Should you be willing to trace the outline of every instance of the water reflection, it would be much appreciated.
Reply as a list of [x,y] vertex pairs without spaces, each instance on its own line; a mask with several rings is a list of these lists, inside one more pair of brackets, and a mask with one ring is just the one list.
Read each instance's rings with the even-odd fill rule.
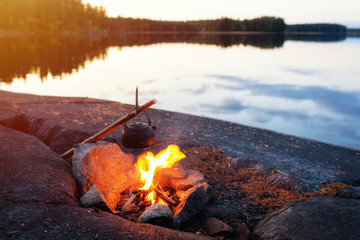
[[[324,87],[291,85],[287,84],[265,84],[252,80],[248,80],[233,76],[209,75],[211,77],[222,80],[223,83],[218,86],[226,89],[237,92],[245,89],[255,95],[260,95],[274,97],[279,97],[284,99],[299,100],[310,100],[318,105],[319,107],[327,109],[335,113],[355,118],[360,116],[360,101],[358,92],[345,92]],[[232,83],[230,85],[225,83]]]
[[341,41],[345,40],[346,36],[342,34],[293,34],[289,35],[286,35],[286,40],[304,41],[319,42],[330,42]]
[[[360,96],[359,92],[353,91],[343,91],[317,86],[303,86],[287,84],[264,84],[258,81],[251,79],[245,79],[237,76],[217,75],[209,75],[209,77],[219,80],[218,87],[224,88],[237,94],[241,91],[247,91],[254,97],[263,96],[273,98],[280,98],[282,102],[286,103],[293,102],[311,102],[313,106],[309,109],[304,110],[288,107],[284,109],[280,106],[270,109],[262,107],[250,106],[235,98],[228,98],[223,99],[221,104],[217,105],[213,105],[203,104],[202,107],[206,108],[213,112],[222,111],[227,114],[239,114],[240,112],[248,110],[252,112],[252,116],[258,116],[253,118],[256,122],[264,124],[269,123],[276,118],[280,118],[285,122],[295,122],[304,128],[298,128],[298,135],[302,135],[301,131],[307,128],[315,132],[322,132],[323,135],[331,135],[351,139],[355,141],[360,141],[360,133],[358,127],[360,120]],[[359,143],[352,146],[359,147]],[[314,113],[311,109],[315,109]]]
[[113,100],[133,104],[134,87],[139,84],[141,91],[140,102],[156,97],[158,99],[157,108],[206,116],[254,126],[356,148],[360,148],[360,90],[358,82],[360,71],[356,62],[360,53],[360,40],[340,41],[321,43],[317,42],[285,41],[283,36],[271,35],[188,34],[184,35],[158,34],[124,35],[99,37],[46,36],[38,37],[34,36],[11,38],[0,38],[0,54],[7,57],[0,57],[0,89],[40,94],[67,96],[85,96]]
[[[213,45],[225,48],[239,45],[257,47],[263,49],[268,49],[279,48],[283,46],[285,40],[285,36],[281,34],[268,35],[256,34],[258,35],[243,34],[152,34],[124,34],[110,35],[106,37],[100,36],[66,36],[62,35],[40,36],[0,37],[0,55],[5,57],[0,57],[0,81],[10,83],[15,78],[26,78],[26,74],[31,73],[39,74],[41,79],[46,78],[49,74],[53,76],[61,76],[64,74],[69,74],[84,66],[85,62],[99,58],[103,59],[106,55],[108,48],[115,46],[120,48],[124,47],[141,46],[162,43],[177,43],[204,44]],[[327,35],[316,36],[317,35],[306,36],[306,40],[334,41],[339,40],[331,35],[326,38]],[[299,39],[304,40],[301,35]]]
[[0,38],[0,56],[0,81],[11,83],[14,78],[26,78],[27,73],[35,73],[39,75],[41,79],[46,78],[49,74],[53,76],[60,76],[64,74],[70,74],[74,71],[84,66],[85,62],[98,58],[105,58],[107,50],[106,47],[101,47],[101,39],[96,40],[88,39],[84,37],[51,36],[45,37],[27,36],[29,37],[16,37],[8,38],[4,37]]

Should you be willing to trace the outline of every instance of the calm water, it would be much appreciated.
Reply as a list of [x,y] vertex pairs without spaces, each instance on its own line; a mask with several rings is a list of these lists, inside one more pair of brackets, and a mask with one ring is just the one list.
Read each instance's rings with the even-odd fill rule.
[[165,39],[155,36],[118,38],[112,39],[75,39],[62,38],[40,39],[36,38],[16,39],[0,38],[0,90],[58,96],[79,96],[112,100],[133,104],[135,87],[139,86],[139,100],[140,104],[154,98],[158,100],[156,108],[198,115],[235,122],[358,149],[360,149],[360,38],[350,38],[338,41],[324,41],[320,39],[313,41],[286,40],[282,37],[274,36],[202,36],[174,37],[168,34]]

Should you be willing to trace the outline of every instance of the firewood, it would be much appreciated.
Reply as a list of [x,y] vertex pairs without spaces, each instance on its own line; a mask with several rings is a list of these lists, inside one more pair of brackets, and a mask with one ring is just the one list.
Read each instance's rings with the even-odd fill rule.
[[[114,122],[110,125],[92,136],[81,142],[84,143],[90,143],[95,142],[102,139],[104,137],[109,133],[116,129],[118,127],[125,123],[127,121],[133,118],[138,115],[142,112],[156,103],[156,99],[154,99],[150,101],[141,106],[136,108],[128,114],[126,115]],[[72,155],[74,151],[74,148],[72,148],[60,155],[64,159]]]
[[127,201],[126,201],[122,207],[122,211],[126,211],[129,209],[127,209],[130,204],[134,201],[137,196],[136,194],[131,194]]
[[157,194],[157,195],[165,201],[169,203],[170,204],[175,205],[175,201],[170,198],[160,189],[156,188],[152,186],[152,188]]
[[140,211],[140,207],[139,207],[134,203],[132,203],[128,205],[127,206],[122,208],[122,212],[125,214],[139,213],[138,212]]

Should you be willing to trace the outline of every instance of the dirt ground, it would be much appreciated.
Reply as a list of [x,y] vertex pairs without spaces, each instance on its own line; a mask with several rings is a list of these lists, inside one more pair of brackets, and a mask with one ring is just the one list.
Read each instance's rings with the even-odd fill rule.
[[271,175],[255,168],[234,168],[227,159],[226,154],[213,148],[205,147],[189,147],[182,150],[188,158],[181,160],[181,165],[186,168],[197,170],[204,174],[205,181],[212,186],[213,192],[212,197],[209,202],[209,207],[205,208],[203,212],[189,221],[181,230],[193,232],[206,235],[206,231],[203,228],[203,218],[208,215],[205,211],[211,211],[210,215],[217,210],[223,211],[225,214],[218,214],[218,218],[235,229],[237,231],[232,235],[218,235],[226,239],[238,239],[241,229],[240,225],[244,222],[250,231],[249,239],[257,239],[252,233],[256,225],[261,218],[284,205],[286,203],[293,200],[304,200],[314,196],[325,195],[334,196],[338,190],[349,185],[341,183],[333,183],[325,185],[319,191],[308,193],[302,193],[289,184],[275,184],[271,179]]

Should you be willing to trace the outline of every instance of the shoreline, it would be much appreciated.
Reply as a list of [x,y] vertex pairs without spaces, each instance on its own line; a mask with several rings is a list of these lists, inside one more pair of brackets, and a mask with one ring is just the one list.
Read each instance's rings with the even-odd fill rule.
[[[286,31],[282,32],[260,31],[125,31],[121,30],[117,31],[110,31],[106,29],[90,28],[92,29],[68,30],[44,31],[18,31],[0,30],[0,37],[14,37],[37,36],[70,36],[81,36],[84,34],[92,35],[96,35],[104,37],[108,37],[110,35],[118,35],[141,34],[152,34],[156,35],[158,34],[181,35],[186,35],[190,34],[199,35],[276,35],[293,36],[300,35],[309,36],[324,35],[322,36],[331,35],[344,35],[343,33],[323,32],[306,32]],[[360,29],[348,29],[345,36],[350,37],[360,37]]]
[[[257,166],[267,171],[277,169],[289,175],[293,182],[302,191],[317,191],[322,183],[339,181],[351,185],[360,182],[357,172],[360,172],[360,151],[355,149],[347,148],[313,140],[284,134],[269,130],[252,127],[226,121],[156,109],[156,104],[146,112],[148,112],[153,123],[158,128],[156,135],[158,144],[153,147],[154,152],[170,143],[186,146],[200,146],[213,147],[229,155],[229,162],[235,167],[242,167]],[[73,144],[80,142],[128,112],[133,106],[116,102],[89,98],[41,96],[0,91],[1,96],[0,101],[2,108],[0,115],[0,124],[25,132],[40,139],[58,154],[62,153],[71,148]],[[120,128],[104,138],[120,143]]]
[[[224,235],[232,234],[229,239],[238,239],[239,235],[246,234],[245,239],[274,239],[272,235],[284,239],[304,239],[304,229],[307,237],[316,236],[321,240],[325,236],[343,236],[350,240],[353,233],[360,233],[358,229],[359,219],[355,217],[360,213],[360,177],[360,152],[330,145],[229,122],[150,108],[147,111],[152,122],[157,128],[155,145],[145,149],[154,153],[158,152],[170,144],[176,144],[187,154],[181,165],[198,171],[205,175],[206,181],[213,189],[213,197],[206,206],[206,210],[180,228],[166,228],[153,225],[136,223],[99,209],[85,208],[80,205],[75,181],[72,175],[70,158],[63,160],[59,155],[77,143],[82,141],[131,111],[134,106],[111,101],[76,97],[55,97],[13,93],[0,90],[0,137],[5,140],[0,147],[0,161],[2,165],[0,177],[2,184],[0,203],[5,207],[0,208],[0,236],[15,238],[37,239],[42,238],[92,238],[97,235],[101,239],[119,238],[160,239],[199,239],[209,237],[208,231],[197,232],[202,228],[201,221],[210,217],[218,218],[233,227],[235,231]],[[124,152],[137,156],[145,150],[138,149],[126,149],[121,144],[121,127],[105,137],[105,141],[116,143]]]

